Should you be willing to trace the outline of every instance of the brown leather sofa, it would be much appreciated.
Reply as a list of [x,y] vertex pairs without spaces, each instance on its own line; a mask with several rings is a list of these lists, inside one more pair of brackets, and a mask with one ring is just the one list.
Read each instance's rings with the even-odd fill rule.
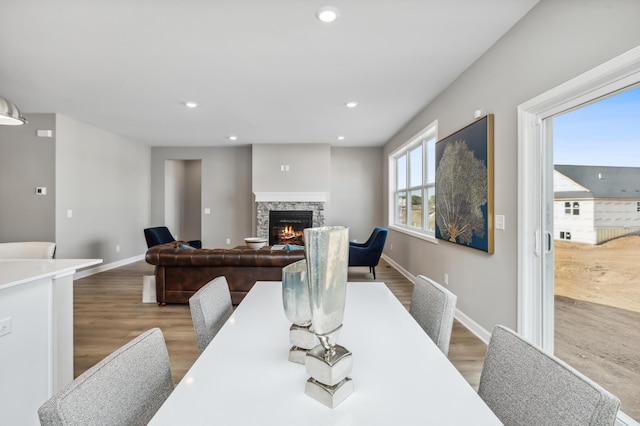
[[257,281],[280,281],[282,277],[282,267],[305,258],[305,250],[271,250],[269,246],[258,250],[241,247],[230,249],[199,249],[187,248],[184,242],[177,241],[149,248],[146,254],[146,262],[155,266],[156,292],[158,304],[163,305],[170,303],[188,303],[189,298],[200,288],[215,277],[224,275],[229,285],[233,304],[239,304]]

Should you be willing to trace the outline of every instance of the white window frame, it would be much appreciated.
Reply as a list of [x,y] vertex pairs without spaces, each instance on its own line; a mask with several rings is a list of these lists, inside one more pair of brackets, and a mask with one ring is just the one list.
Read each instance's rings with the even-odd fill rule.
[[[427,182],[428,177],[427,168],[429,162],[427,146],[426,142],[432,140],[437,141],[437,119],[416,134],[401,146],[388,155],[389,183],[389,201],[388,228],[437,244],[435,236],[435,230],[430,230],[424,227],[428,226],[428,198],[426,195],[426,190],[432,187],[435,191],[435,169],[433,175],[434,177],[434,182]],[[396,223],[396,213],[397,209],[396,202],[396,187],[397,179],[396,160],[403,155],[406,155],[411,151],[421,144],[423,145],[423,156],[422,160],[423,176],[423,183],[419,186],[411,186],[409,173],[411,164],[407,163],[407,186],[406,190],[408,195],[413,189],[422,189],[423,194],[422,199],[422,229]],[[435,157],[432,162],[434,169],[435,167]],[[406,215],[409,216],[409,210]],[[409,205],[409,198],[407,202]]]

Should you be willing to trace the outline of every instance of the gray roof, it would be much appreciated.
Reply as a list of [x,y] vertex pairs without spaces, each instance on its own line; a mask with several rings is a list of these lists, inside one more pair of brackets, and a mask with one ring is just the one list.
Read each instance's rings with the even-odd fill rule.
[[556,192],[554,195],[556,199],[561,198],[617,198],[640,199],[640,167],[620,167],[598,166],[555,165],[555,170],[589,190],[589,193],[579,192]]

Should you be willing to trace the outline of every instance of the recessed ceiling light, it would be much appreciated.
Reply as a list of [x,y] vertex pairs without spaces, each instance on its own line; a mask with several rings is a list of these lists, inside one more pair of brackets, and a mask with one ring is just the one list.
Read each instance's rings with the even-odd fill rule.
[[192,109],[197,107],[198,105],[198,103],[193,101],[187,101],[186,103],[185,101],[185,106]]
[[350,101],[352,102],[347,102],[345,105],[349,108],[355,108],[358,104],[358,102]]
[[345,138],[346,137],[341,135],[336,138],[339,140],[344,140]]
[[337,8],[330,6],[326,6],[319,9],[316,13],[317,18],[322,22],[327,23],[331,23],[335,21],[339,16],[339,12]]
[[238,137],[234,135],[230,135],[229,137],[228,135],[228,139],[234,141],[238,139]]

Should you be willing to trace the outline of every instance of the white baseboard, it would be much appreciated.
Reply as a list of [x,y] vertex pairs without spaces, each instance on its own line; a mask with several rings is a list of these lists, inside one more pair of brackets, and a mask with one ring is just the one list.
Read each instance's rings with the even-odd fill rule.
[[488,344],[492,333],[488,331],[482,327],[477,323],[458,309],[457,308],[454,316],[461,324],[482,341],[486,344]]
[[397,263],[392,259],[387,256],[387,255],[383,253],[381,257],[395,269],[399,272],[406,278],[412,282],[412,283],[415,282],[416,277],[411,274],[405,269]]
[[[458,309],[456,309],[455,317],[461,324],[482,341],[486,344],[488,343],[492,332],[486,330],[468,316]],[[412,282],[415,282],[416,277],[410,273],[393,260],[383,253],[382,258],[405,277]]]
[[74,275],[74,279],[78,279],[86,277],[102,272],[126,265],[136,262],[140,260],[144,260],[145,256],[146,255],[142,254],[137,256],[131,257],[107,264],[102,264],[95,267],[79,271]]

